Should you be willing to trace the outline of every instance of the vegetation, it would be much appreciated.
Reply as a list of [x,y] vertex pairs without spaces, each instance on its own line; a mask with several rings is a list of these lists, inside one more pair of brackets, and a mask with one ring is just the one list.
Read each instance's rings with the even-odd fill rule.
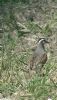
[[[45,100],[49,98],[49,97],[53,100],[57,100],[57,63],[57,4],[56,0],[19,0],[0,0],[0,93],[2,93],[4,97],[6,97],[10,95],[12,95],[17,92],[17,100],[18,100],[19,97],[19,100]],[[46,37],[50,40],[50,44],[48,48],[49,49],[45,48],[47,49],[49,58],[47,62],[44,66],[43,70],[45,74],[44,75],[39,77],[38,74],[35,74],[31,72],[31,78],[27,71],[29,66],[30,59],[32,55],[33,52],[31,48],[34,47],[39,37]],[[50,56],[49,54],[50,51]]]

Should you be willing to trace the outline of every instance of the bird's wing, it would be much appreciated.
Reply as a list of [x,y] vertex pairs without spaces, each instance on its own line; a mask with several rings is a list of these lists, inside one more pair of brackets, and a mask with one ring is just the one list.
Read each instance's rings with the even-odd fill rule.
[[47,60],[47,54],[45,52],[40,58],[40,63],[45,64]]
[[33,69],[33,66],[35,66],[39,64],[45,64],[47,60],[47,54],[45,53],[39,56],[37,55],[33,55],[33,56],[30,62],[30,69]]

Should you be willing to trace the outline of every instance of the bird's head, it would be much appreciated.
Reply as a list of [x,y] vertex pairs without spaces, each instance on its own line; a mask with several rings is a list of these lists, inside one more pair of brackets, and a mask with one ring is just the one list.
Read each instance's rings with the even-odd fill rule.
[[49,41],[45,38],[39,38],[38,43],[42,43],[44,46],[45,43],[49,43]]
[[44,38],[39,38],[38,43],[40,45],[44,48],[44,45],[47,43],[49,43],[48,39]]

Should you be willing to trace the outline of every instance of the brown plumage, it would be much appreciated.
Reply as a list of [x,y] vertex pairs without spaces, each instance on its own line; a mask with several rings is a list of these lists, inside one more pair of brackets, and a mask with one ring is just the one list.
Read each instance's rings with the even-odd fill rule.
[[[41,69],[46,62],[47,60],[47,54],[45,50],[44,44],[49,42],[46,40],[45,39],[45,38],[43,38],[39,40],[36,48],[33,54],[32,58],[30,62],[30,68],[31,70],[35,69],[38,70],[39,67],[40,69],[41,71]],[[37,65],[38,67],[38,68],[36,67]]]

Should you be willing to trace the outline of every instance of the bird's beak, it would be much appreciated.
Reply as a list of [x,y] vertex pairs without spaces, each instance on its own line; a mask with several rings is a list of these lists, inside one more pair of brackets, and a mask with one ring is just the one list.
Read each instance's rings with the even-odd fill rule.
[[48,44],[51,42],[47,41]]
[[47,43],[49,44],[50,43],[47,39],[46,42]]

